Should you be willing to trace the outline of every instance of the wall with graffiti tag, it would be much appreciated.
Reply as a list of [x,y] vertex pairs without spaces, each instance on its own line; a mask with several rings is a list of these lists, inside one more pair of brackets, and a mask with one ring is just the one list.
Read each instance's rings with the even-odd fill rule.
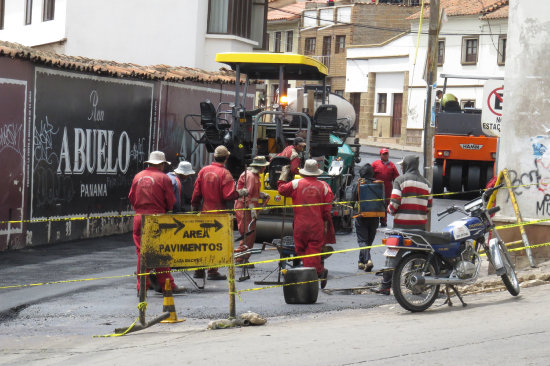
[[[185,81],[177,82],[101,76],[35,64],[31,61],[0,57],[0,159],[2,166],[0,177],[0,251],[42,244],[129,232],[132,225],[132,210],[127,197],[133,176],[142,169],[150,151],[157,149],[165,151],[167,158],[174,166],[182,159],[190,160],[196,170],[210,162],[211,158],[202,145],[198,146],[190,134],[185,132],[184,121],[187,114],[200,114],[199,103],[209,98],[215,106],[222,102],[232,102],[231,85],[226,83]],[[250,93],[246,103],[252,105],[254,96]]]
[[[547,61],[550,57],[550,3],[532,0],[520,1],[510,1],[509,28],[507,42],[505,76],[505,103],[503,111],[502,132],[499,144],[498,169],[508,169],[521,214],[525,221],[545,219],[550,219],[550,75]],[[530,244],[546,243],[550,234],[550,226],[546,223],[525,226]],[[496,218],[505,222],[510,219],[515,220],[515,214],[507,193],[503,192],[498,194],[497,203],[502,208]],[[549,258],[550,252],[549,247],[541,247],[537,254]],[[519,230],[503,230],[504,233],[514,233],[515,237],[507,238],[511,241],[519,239]]]

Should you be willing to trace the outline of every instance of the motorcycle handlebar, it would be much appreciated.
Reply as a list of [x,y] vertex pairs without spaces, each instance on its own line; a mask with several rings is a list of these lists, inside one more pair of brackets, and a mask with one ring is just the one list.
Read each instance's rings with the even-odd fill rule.
[[497,186],[487,189],[483,194],[484,197],[490,197],[494,191],[495,191],[503,187],[505,185],[503,184],[502,183]]
[[456,206],[452,205],[454,206],[449,207],[445,210],[441,212],[437,213],[437,217],[440,218],[444,216],[452,213],[456,211]]
[[500,207],[498,206],[494,206],[496,207],[493,207],[489,209],[488,209],[487,213],[490,215],[492,215],[500,211]]

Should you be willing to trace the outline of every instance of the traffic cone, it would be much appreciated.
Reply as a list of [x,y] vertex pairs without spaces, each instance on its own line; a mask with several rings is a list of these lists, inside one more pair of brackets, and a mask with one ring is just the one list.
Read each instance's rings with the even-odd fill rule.
[[170,280],[167,277],[163,294],[163,312],[169,312],[170,316],[166,319],[161,321],[161,323],[175,323],[182,322],[186,320],[185,318],[179,320],[176,313],[175,307]]

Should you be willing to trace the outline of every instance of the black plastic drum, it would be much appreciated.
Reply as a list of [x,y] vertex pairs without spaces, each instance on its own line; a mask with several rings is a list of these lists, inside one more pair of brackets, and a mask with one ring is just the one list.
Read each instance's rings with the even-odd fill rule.
[[[315,268],[309,267],[303,267],[301,268],[295,268],[286,270],[284,277],[284,284],[283,291],[286,304],[314,304],[317,300],[319,289],[318,277]],[[306,283],[294,285],[287,285],[294,283],[306,282],[309,281],[314,281]]]

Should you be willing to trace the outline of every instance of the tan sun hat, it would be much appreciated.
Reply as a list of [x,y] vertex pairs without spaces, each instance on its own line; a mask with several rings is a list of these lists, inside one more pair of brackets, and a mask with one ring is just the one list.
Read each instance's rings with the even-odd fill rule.
[[167,163],[164,152],[160,151],[152,151],[149,156],[149,159],[144,163],[153,164],[157,165],[155,164]]
[[230,154],[229,150],[223,145],[219,145],[221,146],[216,147],[214,151],[214,157],[222,157],[229,156]]
[[299,170],[300,175],[305,176],[318,176],[322,174],[323,174],[323,172],[319,167],[317,161],[313,159],[309,159],[305,161],[305,163],[304,168]]
[[176,174],[189,175],[195,174],[195,172],[192,168],[192,166],[190,162],[185,161],[181,161],[178,165],[176,169],[174,171]]
[[261,167],[268,166],[269,164],[264,156],[258,156],[254,157],[252,162],[251,162],[249,166],[254,167]]

